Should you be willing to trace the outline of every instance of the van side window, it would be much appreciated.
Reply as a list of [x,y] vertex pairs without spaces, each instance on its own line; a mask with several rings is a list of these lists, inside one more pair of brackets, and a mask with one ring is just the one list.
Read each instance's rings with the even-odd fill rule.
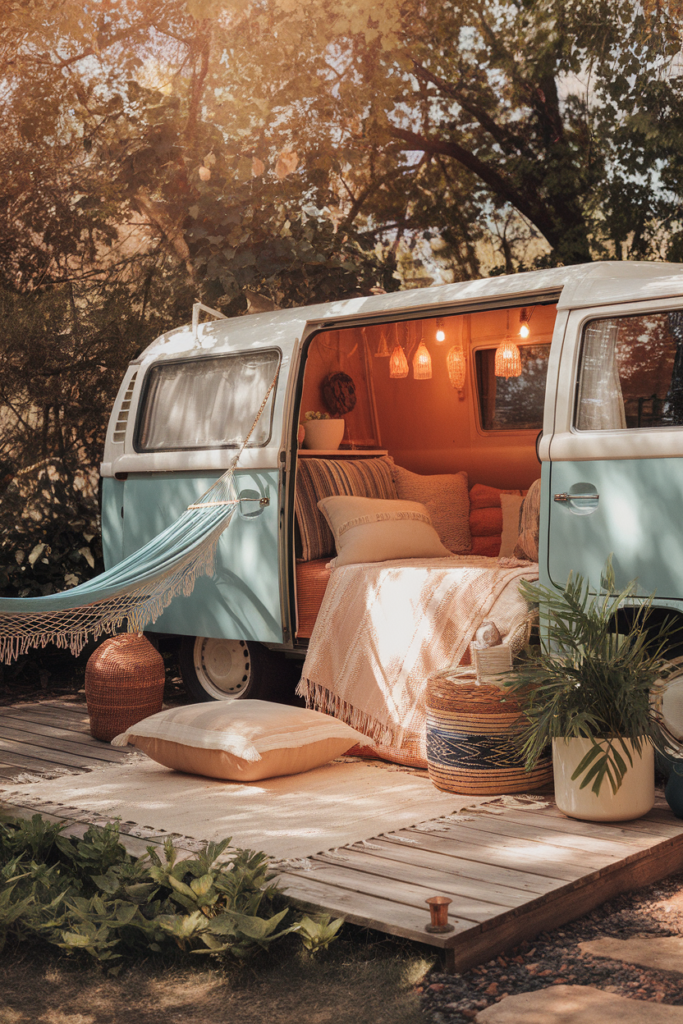
[[475,352],[476,372],[482,428],[486,430],[506,430],[531,429],[538,430],[542,427],[547,371],[551,344],[520,345],[521,371],[519,375],[506,378],[495,375],[495,361],[496,349],[481,349]]
[[666,313],[654,313],[590,321],[584,327],[580,364],[575,423],[577,430],[607,430],[683,426],[683,310]]
[[[266,393],[275,375],[280,359],[279,351],[268,350],[255,353],[240,353],[215,357],[205,357],[157,363],[147,373],[136,437],[136,450],[144,452],[232,447],[239,447],[251,427]],[[249,442],[249,447],[265,446],[271,438],[274,390]]]

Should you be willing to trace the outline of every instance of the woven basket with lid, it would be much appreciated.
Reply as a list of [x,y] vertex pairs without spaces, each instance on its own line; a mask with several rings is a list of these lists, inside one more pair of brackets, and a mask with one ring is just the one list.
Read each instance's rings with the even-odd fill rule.
[[90,719],[90,731],[94,738],[109,742],[117,735],[143,719],[159,712],[162,708],[165,673],[163,658],[142,634],[127,633],[117,635],[103,642],[88,660],[85,675],[86,700]]
[[540,759],[533,771],[528,772],[513,740],[514,731],[522,726],[519,707],[513,699],[504,695],[498,686],[477,683],[471,672],[459,670],[448,676],[433,677],[428,681],[426,697],[427,757],[430,779],[437,788],[462,794],[493,795],[524,792],[552,782],[552,761],[550,756]]

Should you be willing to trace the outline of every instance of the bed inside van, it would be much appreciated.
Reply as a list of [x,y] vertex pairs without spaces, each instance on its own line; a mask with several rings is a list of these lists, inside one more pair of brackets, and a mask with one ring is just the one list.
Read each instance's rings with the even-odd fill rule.
[[[318,332],[309,339],[299,405],[299,423],[305,428],[311,413],[344,418],[344,435],[339,449],[330,451],[299,447],[295,507],[296,638],[300,645],[310,639],[330,578],[329,562],[335,553],[330,533],[322,539],[317,499],[331,493],[392,497],[382,489],[387,458],[392,477],[407,482],[411,499],[420,500],[421,481],[426,495],[434,492],[435,478],[444,477],[444,494],[448,495],[448,477],[467,474],[469,547],[459,546],[458,553],[497,557],[501,553],[503,506],[515,508],[500,497],[505,492],[522,496],[541,473],[535,445],[542,427],[546,380],[556,309],[554,304],[512,306],[450,316],[425,318]],[[448,528],[439,523],[442,542],[452,550]]]

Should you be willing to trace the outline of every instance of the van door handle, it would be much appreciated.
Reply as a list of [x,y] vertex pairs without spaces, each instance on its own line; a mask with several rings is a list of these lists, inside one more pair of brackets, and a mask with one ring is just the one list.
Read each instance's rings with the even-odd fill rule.
[[599,499],[599,494],[595,492],[586,494],[576,493],[563,493],[554,494],[554,501],[559,502],[566,502],[578,499],[588,499],[598,501]]

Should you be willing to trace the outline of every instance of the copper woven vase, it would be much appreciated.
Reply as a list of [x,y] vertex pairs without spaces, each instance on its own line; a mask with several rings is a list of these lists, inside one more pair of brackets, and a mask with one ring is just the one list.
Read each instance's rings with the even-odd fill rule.
[[472,679],[460,681],[441,677],[428,680],[426,699],[427,757],[430,780],[440,789],[463,794],[493,795],[524,792],[544,785],[552,780],[552,761],[550,755],[540,759],[533,771],[527,772],[514,740],[514,731],[521,725],[519,705],[494,685],[478,684]]
[[142,634],[127,633],[117,635],[103,642],[88,660],[85,675],[85,688],[91,733],[94,738],[108,742],[134,724],[160,711],[162,707],[165,673],[163,658]]

